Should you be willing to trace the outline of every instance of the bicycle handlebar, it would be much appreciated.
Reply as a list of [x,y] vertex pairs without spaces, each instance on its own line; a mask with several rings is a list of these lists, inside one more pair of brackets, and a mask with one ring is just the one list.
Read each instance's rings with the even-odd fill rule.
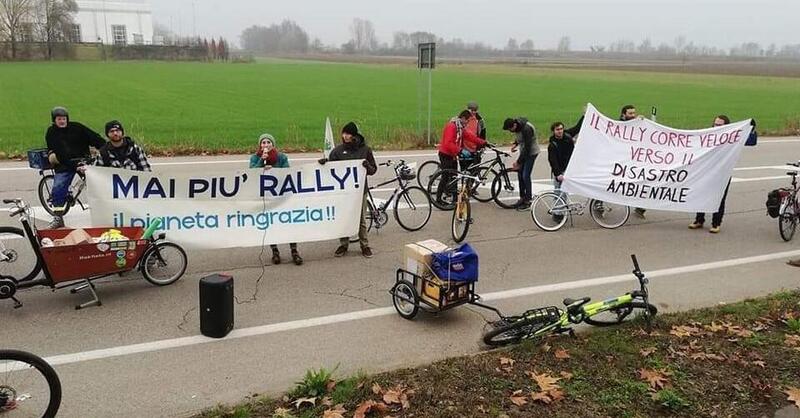
[[795,167],[800,167],[800,162],[791,162],[787,163],[787,165]]
[[24,212],[24,209],[20,208],[18,208],[10,212],[9,216],[12,217],[14,217]]
[[641,272],[636,255],[635,254],[631,254],[631,258],[634,266],[635,272]]
[[3,199],[3,203],[6,204],[18,203],[21,202],[21,199],[17,199],[19,198],[15,199]]

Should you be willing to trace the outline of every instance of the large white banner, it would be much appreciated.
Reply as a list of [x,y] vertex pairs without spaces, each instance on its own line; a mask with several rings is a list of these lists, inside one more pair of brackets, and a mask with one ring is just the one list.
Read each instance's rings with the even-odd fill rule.
[[224,248],[325,240],[355,235],[358,231],[366,174],[360,160],[328,162],[324,165],[310,164],[293,168],[249,169],[235,170],[200,166],[194,175],[172,168],[164,168],[152,173],[96,167],[87,170],[87,187],[93,226],[147,226],[157,218],[162,220],[161,230],[166,231],[169,239],[191,248]]
[[699,130],[680,130],[667,127],[645,119],[637,119],[625,122],[612,119],[602,114],[589,103],[576,146],[565,173],[564,191],[609,202],[642,208],[689,212],[716,212],[731,174],[751,129],[749,120],[733,123],[719,127]]

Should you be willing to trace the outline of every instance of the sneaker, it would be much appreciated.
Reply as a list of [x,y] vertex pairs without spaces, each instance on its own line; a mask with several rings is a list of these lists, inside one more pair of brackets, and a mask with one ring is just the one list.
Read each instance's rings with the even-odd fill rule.
[[642,208],[637,208],[636,207],[635,212],[641,219],[646,219],[646,218],[645,214],[646,210]]
[[529,209],[531,204],[531,201],[523,200],[519,200],[514,206],[517,210],[524,211]]
[[281,264],[281,260],[280,253],[277,251],[273,251],[271,261],[272,259],[272,264],[276,265]]
[[336,250],[334,254],[336,258],[337,257],[341,257],[344,256],[347,252],[348,251],[348,247],[344,245],[340,245]]
[[692,230],[696,229],[700,229],[703,227],[703,223],[695,222],[694,222],[690,224],[689,223],[688,228]]
[[709,230],[709,232],[715,234],[720,232],[720,226],[712,226]]
[[65,225],[63,219],[63,217],[59,216],[54,216],[51,222],[48,224],[47,229],[56,229],[63,228]]
[[373,256],[373,254],[371,248],[367,246],[368,247],[362,247],[362,255],[366,258],[372,258]]
[[302,257],[300,256],[298,252],[292,252],[291,256],[294,263],[294,264],[299,266],[303,264],[304,261]]

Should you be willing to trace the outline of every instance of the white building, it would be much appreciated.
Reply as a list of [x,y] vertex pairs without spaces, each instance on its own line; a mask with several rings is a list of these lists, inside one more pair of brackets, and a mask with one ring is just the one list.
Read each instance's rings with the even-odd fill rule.
[[148,0],[127,0],[123,1],[103,0],[77,0],[78,12],[75,17],[75,25],[72,37],[74,42],[96,42],[114,45],[144,45],[153,43],[153,24],[151,7]]

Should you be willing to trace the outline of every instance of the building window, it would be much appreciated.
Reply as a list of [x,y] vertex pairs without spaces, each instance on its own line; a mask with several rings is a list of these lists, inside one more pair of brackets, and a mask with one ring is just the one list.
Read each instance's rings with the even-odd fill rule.
[[125,25],[112,25],[113,40],[113,44],[116,45],[125,46],[127,42],[127,34]]
[[134,44],[137,45],[143,45],[144,43],[144,39],[142,34],[133,34]]
[[69,37],[69,42],[74,43],[81,43],[81,28],[79,24],[73,24],[70,31],[68,35]]

